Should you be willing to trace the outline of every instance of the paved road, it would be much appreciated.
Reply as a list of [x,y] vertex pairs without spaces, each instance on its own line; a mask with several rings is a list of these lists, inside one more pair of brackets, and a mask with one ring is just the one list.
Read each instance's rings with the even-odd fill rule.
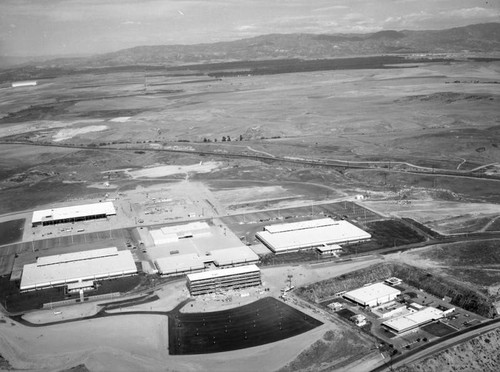
[[464,330],[436,340],[429,343],[422,347],[393,358],[392,362],[388,359],[384,361],[376,368],[370,372],[376,372],[391,371],[399,367],[419,360],[425,358],[461,343],[465,342],[480,335],[488,332],[496,328],[500,327],[500,318],[474,326]]

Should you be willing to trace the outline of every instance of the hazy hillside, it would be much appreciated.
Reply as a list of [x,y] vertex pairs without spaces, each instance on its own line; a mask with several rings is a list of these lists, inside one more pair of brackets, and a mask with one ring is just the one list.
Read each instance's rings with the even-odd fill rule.
[[470,51],[475,52],[500,52],[500,23],[489,23],[436,31],[384,31],[367,34],[326,34],[322,35],[306,34],[274,34],[234,41],[209,44],[157,46],[143,46],[100,55],[86,60],[87,64],[98,66],[109,65],[152,64],[163,64],[172,65],[224,61],[292,58],[313,59],[393,53],[407,53],[424,52],[433,53]]
[[[365,34],[272,34],[228,42],[222,42],[209,44],[141,46],[89,57],[43,58],[38,58],[36,63],[24,61],[14,69],[12,65],[14,60],[0,59],[0,66],[13,68],[17,77],[34,75],[31,70],[50,69],[97,68],[109,66],[173,66],[223,62],[286,59],[311,60],[355,56],[419,53],[454,53],[468,51],[472,53],[500,53],[500,23],[487,23],[443,30],[421,31],[399,31],[389,30]],[[20,67],[26,71],[20,71]]]

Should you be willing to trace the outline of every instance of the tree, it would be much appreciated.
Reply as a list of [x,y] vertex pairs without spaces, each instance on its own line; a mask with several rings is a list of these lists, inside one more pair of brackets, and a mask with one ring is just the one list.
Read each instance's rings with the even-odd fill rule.
[[231,139],[229,135],[227,137],[227,141],[231,141]]
[[225,142],[226,141],[226,137],[224,136],[222,136],[222,142]]
[[239,141],[243,141],[243,135],[240,134],[239,139]]

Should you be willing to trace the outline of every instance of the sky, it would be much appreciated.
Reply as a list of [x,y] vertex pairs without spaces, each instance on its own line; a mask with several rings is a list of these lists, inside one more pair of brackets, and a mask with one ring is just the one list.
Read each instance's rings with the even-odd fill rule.
[[0,0],[0,56],[29,56],[84,55],[109,52],[141,45],[193,44],[234,40],[272,33],[361,33],[392,29],[403,30],[441,29],[479,23],[500,22],[500,0]]

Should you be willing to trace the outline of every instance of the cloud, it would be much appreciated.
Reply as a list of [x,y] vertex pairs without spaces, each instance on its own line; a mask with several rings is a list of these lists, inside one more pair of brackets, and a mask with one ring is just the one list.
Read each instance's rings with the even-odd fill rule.
[[139,21],[136,21],[128,20],[120,23],[123,25],[140,25],[143,24]]
[[499,9],[487,9],[479,7],[474,7],[472,8],[463,8],[449,11],[445,12],[441,12],[442,15],[449,17],[457,17],[465,19],[484,18],[498,18],[499,14]]
[[332,10],[340,10],[349,9],[349,6],[343,5],[333,5],[335,6],[330,6],[318,8],[313,10],[313,12],[326,12]]
[[500,19],[500,9],[488,9],[477,7],[473,8],[465,8],[450,10],[444,10],[436,12],[432,12],[422,11],[399,16],[393,16],[386,18],[383,22],[384,28],[409,29],[420,29],[431,28],[435,29],[462,26],[479,22],[483,22]]

